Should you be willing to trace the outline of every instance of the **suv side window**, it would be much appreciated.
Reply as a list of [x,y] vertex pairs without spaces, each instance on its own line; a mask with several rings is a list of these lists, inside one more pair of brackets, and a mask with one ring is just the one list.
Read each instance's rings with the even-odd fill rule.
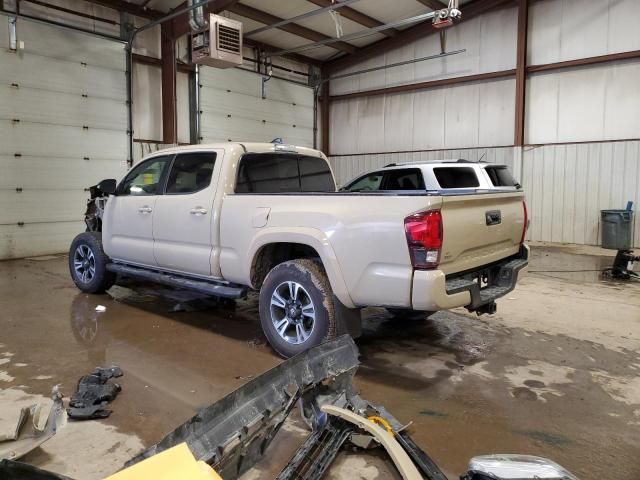
[[421,170],[416,168],[411,169],[398,169],[386,171],[383,180],[381,190],[390,191],[408,191],[425,190],[425,186]]
[[383,174],[382,172],[376,172],[364,176],[347,186],[344,190],[352,192],[375,191],[379,191],[382,182]]
[[160,156],[144,161],[132,169],[122,181],[117,188],[117,196],[123,196],[132,195],[139,196],[160,194],[160,187],[164,172],[172,156]]
[[412,191],[425,190],[425,186],[421,170],[417,168],[412,168],[408,169],[397,169],[375,172],[364,176],[358,179],[344,189],[351,192],[382,191]]
[[194,152],[190,153],[178,154],[174,160],[169,173],[165,193],[168,194],[188,194],[197,192],[206,188],[210,185],[216,157],[216,152]]

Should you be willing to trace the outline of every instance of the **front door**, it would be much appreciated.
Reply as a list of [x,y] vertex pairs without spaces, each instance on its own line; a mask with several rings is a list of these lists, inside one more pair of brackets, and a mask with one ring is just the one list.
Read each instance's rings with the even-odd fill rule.
[[212,275],[211,262],[215,215],[213,208],[217,180],[221,161],[216,162],[217,152],[212,151],[177,154],[169,171],[164,195],[158,197],[155,207],[153,223],[154,251],[158,266],[176,272],[208,276]]
[[145,160],[132,169],[122,181],[117,189],[116,195],[109,198],[105,209],[103,225],[103,240],[105,251],[112,259],[125,261],[131,263],[149,266],[157,266],[153,250],[153,226],[156,204],[162,189],[166,171],[173,156],[166,155]]

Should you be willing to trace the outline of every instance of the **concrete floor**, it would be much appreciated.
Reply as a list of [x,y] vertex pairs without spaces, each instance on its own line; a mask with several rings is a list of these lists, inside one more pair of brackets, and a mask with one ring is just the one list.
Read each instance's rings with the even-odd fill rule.
[[[605,251],[580,247],[554,248],[543,246],[533,249],[532,271],[511,294],[499,301],[499,314],[479,318],[462,310],[437,314],[427,320],[413,322],[393,320],[381,309],[366,310],[364,335],[358,342],[362,363],[355,380],[361,396],[384,406],[403,422],[412,422],[412,436],[453,479],[463,471],[470,456],[489,453],[524,453],[550,457],[583,479],[639,480],[640,468],[640,282],[621,283],[603,279],[596,270],[612,263]],[[107,421],[70,422],[49,442],[23,459],[81,480],[99,479],[121,467],[123,462],[145,446],[152,444],[191,415],[281,361],[266,344],[259,327],[255,297],[224,308],[207,301],[184,302],[173,292],[146,285],[115,286],[108,295],[94,296],[80,294],[69,279],[66,256],[0,262],[0,410],[42,399],[56,383],[70,396],[79,377],[99,365],[116,363],[124,369],[123,392],[112,405],[114,412]],[[399,478],[384,457],[344,453],[333,466],[329,478]],[[294,418],[274,444],[268,459],[244,477],[248,479],[272,478],[307,433]],[[106,306],[105,313],[95,313],[97,304]]]

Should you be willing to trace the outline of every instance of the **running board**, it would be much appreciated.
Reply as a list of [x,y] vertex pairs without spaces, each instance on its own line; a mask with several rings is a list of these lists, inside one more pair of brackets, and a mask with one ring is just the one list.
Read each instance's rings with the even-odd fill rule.
[[246,296],[247,290],[245,287],[231,285],[190,278],[174,274],[161,272],[153,270],[116,263],[111,263],[106,266],[108,271],[138,279],[147,280],[152,282],[190,290],[199,292],[214,296],[236,299]]

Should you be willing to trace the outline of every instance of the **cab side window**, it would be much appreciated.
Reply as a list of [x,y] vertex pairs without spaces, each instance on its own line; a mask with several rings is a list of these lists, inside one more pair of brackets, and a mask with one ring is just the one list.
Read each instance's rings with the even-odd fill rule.
[[156,195],[160,194],[160,190],[163,174],[172,156],[162,156],[147,160],[134,167],[119,185],[117,191],[117,195],[122,196],[133,195],[133,196]]
[[192,153],[178,154],[173,163],[168,177],[166,189],[166,194],[188,194],[197,192],[206,188],[210,185],[216,158],[216,152],[196,152]]

